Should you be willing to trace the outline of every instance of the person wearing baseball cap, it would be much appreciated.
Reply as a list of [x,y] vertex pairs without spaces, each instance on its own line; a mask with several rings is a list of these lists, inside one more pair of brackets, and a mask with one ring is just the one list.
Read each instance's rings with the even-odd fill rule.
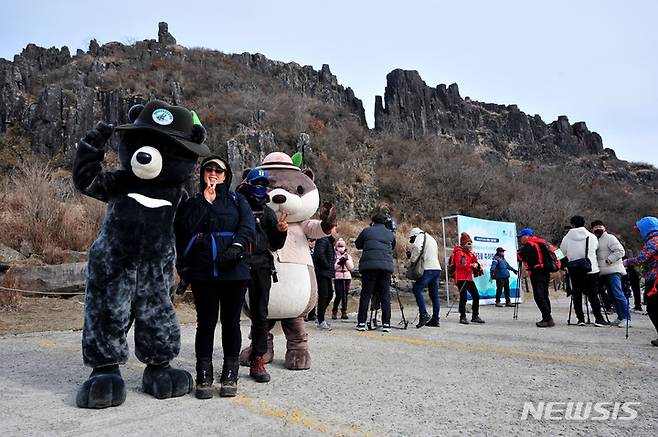
[[503,290],[505,291],[506,307],[511,307],[515,306],[511,302],[510,289],[509,285],[510,271],[514,272],[514,274],[518,274],[517,270],[510,266],[504,256],[505,249],[502,247],[498,247],[490,268],[491,278],[496,280],[496,290],[495,307],[503,307],[500,301]]
[[519,240],[519,249],[517,255],[518,260],[523,262],[529,275],[533,291],[533,296],[536,304],[542,315],[542,320],[536,323],[537,327],[543,328],[555,326],[551,313],[551,305],[548,292],[550,279],[550,273],[544,264],[544,257],[551,256],[541,249],[541,245],[546,245],[546,241],[534,235],[534,231],[530,228],[525,228],[516,235]]

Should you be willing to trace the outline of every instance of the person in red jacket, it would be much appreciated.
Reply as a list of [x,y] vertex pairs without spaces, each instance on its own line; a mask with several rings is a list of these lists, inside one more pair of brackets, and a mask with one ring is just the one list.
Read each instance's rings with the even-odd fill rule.
[[454,247],[452,257],[454,265],[454,272],[456,284],[460,292],[459,302],[460,324],[469,324],[466,315],[466,310],[467,292],[471,294],[472,300],[472,315],[471,322],[476,323],[486,323],[479,316],[479,293],[473,279],[474,275],[479,276],[484,273],[475,253],[472,250],[472,239],[467,233],[463,232],[460,237],[460,246]]

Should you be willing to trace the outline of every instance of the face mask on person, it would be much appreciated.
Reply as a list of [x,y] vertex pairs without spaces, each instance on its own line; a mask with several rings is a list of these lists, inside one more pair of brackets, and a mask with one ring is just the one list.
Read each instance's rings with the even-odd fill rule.
[[597,229],[592,232],[598,237],[596,238],[600,238],[603,234],[605,232],[601,229]]

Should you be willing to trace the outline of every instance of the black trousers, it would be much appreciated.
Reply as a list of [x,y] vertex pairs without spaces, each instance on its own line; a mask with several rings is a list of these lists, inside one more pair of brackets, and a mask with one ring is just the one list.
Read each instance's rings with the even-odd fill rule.
[[603,317],[601,311],[601,307],[598,292],[598,274],[584,274],[570,274],[572,284],[573,302],[573,307],[579,322],[585,321],[582,306],[582,297],[584,294],[589,301],[595,321],[602,321]]
[[503,291],[504,289],[506,303],[510,303],[511,301],[509,281],[509,277],[507,278],[496,278],[496,294],[495,303],[499,303]]
[[459,312],[461,317],[466,317],[466,312],[467,292],[471,293],[472,301],[472,318],[478,317],[479,313],[479,293],[475,284],[473,281],[458,281],[456,285],[460,291],[459,304]]
[[224,282],[191,282],[192,289],[197,315],[197,327],[195,341],[195,351],[197,359],[202,358],[211,358],[213,354],[215,329],[219,318],[221,325],[222,348],[224,358],[239,356],[241,345],[240,316],[244,302],[247,281],[226,281]]
[[251,274],[251,278],[248,285],[249,295],[249,309],[251,321],[252,358],[264,355],[267,351],[267,341],[269,329],[268,312],[268,308],[269,298],[272,280],[272,271],[268,268],[256,268],[252,267]]
[[325,277],[316,275],[318,290],[317,318],[318,323],[322,323],[325,319],[326,310],[333,297],[332,278]]
[[390,287],[391,273],[383,270],[370,270],[362,272],[362,289],[359,302],[359,308],[357,320],[358,323],[366,323],[371,296],[377,296],[381,305],[382,321],[382,325],[390,325],[391,313],[391,302]]
[[552,319],[551,312],[551,305],[549,297],[549,290],[550,274],[542,269],[537,269],[532,271],[530,278],[533,291],[533,296],[536,304],[542,315],[542,321],[548,321]]
[[638,273],[633,269],[628,269],[628,278],[633,294],[634,308],[637,310],[642,310],[642,296],[640,284],[640,277]]
[[[648,295],[645,299],[646,306],[647,312],[653,325],[658,333],[658,292],[650,297]],[[656,280],[652,281],[645,281],[645,296],[654,286]]]
[[340,304],[341,312],[347,312],[348,294],[351,284],[351,279],[334,279],[335,297],[333,305],[333,312],[337,312]]

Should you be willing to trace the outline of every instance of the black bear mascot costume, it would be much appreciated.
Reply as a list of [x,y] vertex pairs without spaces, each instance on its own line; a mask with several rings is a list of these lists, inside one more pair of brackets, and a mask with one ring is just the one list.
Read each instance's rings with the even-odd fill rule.
[[[174,214],[184,192],[183,186],[194,170],[198,156],[209,155],[209,150],[205,144],[206,132],[195,114],[180,106],[171,106],[161,101],[151,101],[144,105],[134,105],[129,112],[130,123],[117,127],[101,122],[79,142],[74,163],[73,177],[76,187],[85,194],[107,203],[105,217],[97,238],[89,250],[82,343],[83,361],[93,370],[89,378],[79,389],[76,401],[81,408],[103,408],[123,404],[127,391],[118,367],[128,360],[127,332],[134,322],[135,355],[146,365],[142,382],[144,392],[160,399],[181,396],[190,392],[194,382],[188,372],[170,367],[169,362],[178,355],[180,348],[180,331],[172,301],[172,294],[175,284],[175,242],[173,228]],[[118,148],[121,168],[115,171],[102,171],[106,143],[115,129],[123,133]]]

